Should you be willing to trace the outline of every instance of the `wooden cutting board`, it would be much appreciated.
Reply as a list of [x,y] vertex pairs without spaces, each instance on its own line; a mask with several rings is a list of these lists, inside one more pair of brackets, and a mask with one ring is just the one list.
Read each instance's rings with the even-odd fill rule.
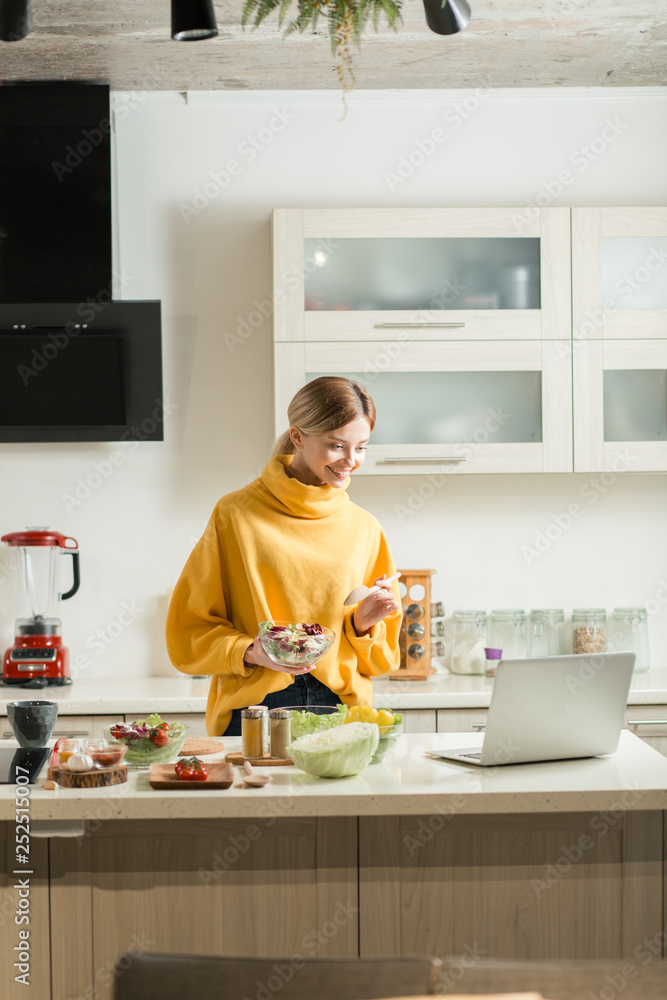
[[233,768],[231,764],[223,762],[205,763],[208,774],[206,781],[181,780],[177,777],[174,764],[153,764],[149,770],[149,783],[152,788],[163,790],[216,789],[226,789],[232,785],[234,778]]
[[224,744],[221,740],[205,738],[196,738],[186,738],[182,748],[179,752],[179,756],[198,756],[222,752],[224,748]]
[[245,761],[249,761],[253,766],[285,766],[294,765],[294,761],[290,758],[273,758],[266,754],[261,758],[254,758],[244,757],[241,751],[234,751],[225,754],[225,760],[231,764],[242,765]]
[[56,781],[59,786],[69,788],[88,788],[108,786],[127,782],[128,767],[123,763],[109,767],[83,772],[74,772],[59,766],[53,766],[48,768],[48,779]]

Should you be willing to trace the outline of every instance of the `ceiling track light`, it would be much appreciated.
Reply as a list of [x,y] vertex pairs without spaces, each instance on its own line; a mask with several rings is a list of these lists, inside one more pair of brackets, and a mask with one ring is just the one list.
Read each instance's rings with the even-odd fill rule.
[[428,27],[434,32],[443,35],[452,35],[465,29],[469,24],[471,17],[470,5],[464,0],[423,0]]
[[0,40],[10,42],[23,39],[32,31],[30,0],[0,0]]
[[212,38],[218,35],[218,30],[214,12],[212,0],[171,0],[171,38],[178,41],[194,41]]

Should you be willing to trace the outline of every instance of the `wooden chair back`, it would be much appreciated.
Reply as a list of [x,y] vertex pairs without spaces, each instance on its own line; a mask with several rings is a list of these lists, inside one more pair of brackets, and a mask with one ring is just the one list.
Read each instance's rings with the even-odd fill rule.
[[342,959],[265,958],[176,955],[149,953],[138,955],[128,953],[119,957],[116,967],[113,1000],[363,1000],[435,993],[442,962],[426,956],[409,956],[392,958]]

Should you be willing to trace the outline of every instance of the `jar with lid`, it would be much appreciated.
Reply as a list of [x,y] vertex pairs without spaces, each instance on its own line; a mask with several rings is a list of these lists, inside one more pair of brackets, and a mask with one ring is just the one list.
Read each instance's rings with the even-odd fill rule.
[[504,660],[525,657],[527,648],[526,621],[525,611],[516,609],[492,610],[491,617],[489,640],[488,646],[502,650],[502,656]]
[[291,742],[291,709],[279,707],[269,710],[270,742],[270,756],[273,758],[288,758],[287,748]]
[[606,633],[606,611],[602,609],[574,609],[572,613],[572,653],[577,654],[587,654],[605,652],[607,648]]
[[635,672],[641,672],[649,669],[649,650],[647,608],[614,608],[613,613],[612,627],[609,636],[609,647],[615,651],[630,651],[636,653]]
[[555,656],[566,652],[566,648],[564,621],[564,611],[560,609],[536,609],[531,611],[528,638],[528,655],[532,657]]
[[485,674],[485,648],[488,644],[487,637],[487,615],[485,611],[475,610],[460,610],[453,612],[453,626],[451,668],[452,673],[461,674]]
[[263,756],[267,746],[268,716],[268,708],[264,706],[250,706],[241,711],[242,755],[247,758],[259,758]]

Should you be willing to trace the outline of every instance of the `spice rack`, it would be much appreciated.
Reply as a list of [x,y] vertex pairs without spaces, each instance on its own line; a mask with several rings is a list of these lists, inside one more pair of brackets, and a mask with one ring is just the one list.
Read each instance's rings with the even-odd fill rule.
[[425,680],[435,672],[431,665],[431,655],[443,655],[444,651],[443,643],[438,640],[432,644],[432,636],[444,635],[444,625],[441,620],[444,616],[444,609],[441,603],[431,604],[431,578],[437,571],[432,569],[400,570],[399,586],[403,616],[399,638],[401,659],[399,670],[388,675],[391,680]]

